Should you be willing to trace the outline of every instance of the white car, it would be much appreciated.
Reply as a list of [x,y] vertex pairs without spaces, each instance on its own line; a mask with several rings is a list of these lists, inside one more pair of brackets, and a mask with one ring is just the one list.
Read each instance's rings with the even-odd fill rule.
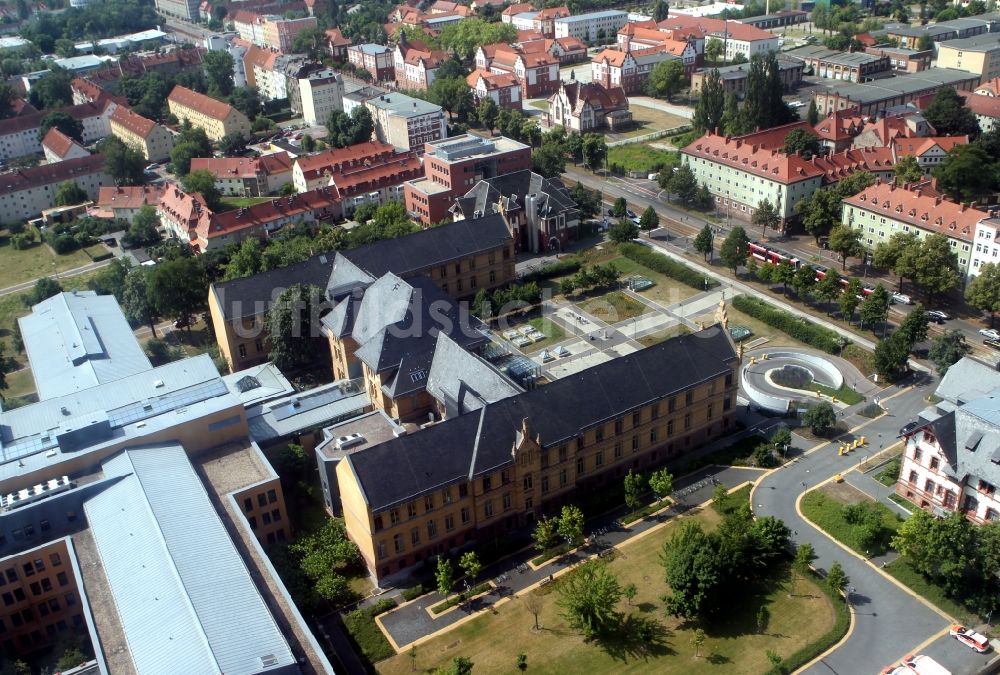
[[1000,340],[1000,332],[994,329],[980,329],[979,334],[990,340]]
[[912,299],[907,295],[898,292],[894,292],[891,297],[894,302],[901,304],[907,305],[912,304]]
[[983,653],[989,650],[990,647],[988,639],[983,635],[961,625],[951,625],[949,630],[949,634],[960,642],[979,653]]

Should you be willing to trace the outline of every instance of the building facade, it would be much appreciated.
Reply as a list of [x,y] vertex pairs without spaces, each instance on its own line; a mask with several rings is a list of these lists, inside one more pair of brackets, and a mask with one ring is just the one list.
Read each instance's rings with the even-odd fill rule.
[[174,135],[164,127],[124,107],[119,107],[112,116],[110,121],[112,134],[128,146],[141,153],[147,161],[158,162],[168,159],[174,143]]
[[852,83],[838,84],[823,90],[814,90],[813,99],[820,114],[825,115],[835,111],[856,108],[859,113],[868,116],[875,116],[881,111],[894,106],[910,103],[945,86],[951,86],[960,91],[972,91],[979,83],[980,77],[965,71],[935,67],[921,72],[900,77],[883,79],[872,83]]
[[548,115],[551,124],[561,125],[568,130],[574,130],[582,133],[602,129],[614,131],[626,128],[632,124],[632,114],[629,110],[629,103],[625,90],[619,87],[607,88],[595,83],[582,83],[575,81],[568,83],[562,83],[558,91],[549,98],[549,108]]
[[521,86],[514,74],[506,73],[499,74],[481,69],[476,69],[467,76],[466,80],[471,89],[477,103],[487,98],[492,99],[497,106],[518,110],[522,109]]
[[230,105],[176,84],[167,100],[169,110],[180,122],[189,121],[193,126],[203,129],[210,140],[219,141],[228,134],[234,133],[246,137],[250,132],[250,123],[245,115]]
[[212,174],[215,178],[216,187],[222,195],[248,197],[263,197],[277,192],[283,186],[292,182],[292,161],[286,151],[270,154],[254,158],[233,157],[211,158],[191,158],[191,171],[205,170]]
[[399,150],[412,150],[422,151],[424,144],[447,138],[447,124],[443,109],[437,105],[397,93],[386,93],[366,100],[364,104],[371,113],[375,127],[375,136],[379,141],[391,144]]
[[367,43],[359,45],[354,45],[347,48],[348,61],[357,68],[362,68],[370,73],[375,83],[395,81],[395,69],[394,52],[387,47],[376,44]]
[[298,80],[301,99],[301,110],[304,122],[310,125],[325,125],[332,112],[343,110],[344,81],[341,75],[333,73],[318,77],[311,77]]
[[[733,93],[741,100],[745,95],[749,67],[747,63],[714,69],[706,68],[699,70],[691,75],[691,89],[693,93],[700,93],[705,80],[713,70],[718,70],[725,94]],[[805,66],[801,60],[778,58],[779,74],[785,91],[790,92],[796,89],[802,82],[802,77]]]
[[74,182],[85,191],[89,200],[97,200],[101,187],[113,185],[113,180],[104,172],[105,156],[98,154],[35,167],[20,169],[0,175],[0,221],[9,223],[37,217],[41,212],[54,206],[56,193],[60,184],[66,182]]
[[877,78],[890,71],[892,66],[889,57],[868,52],[843,52],[820,46],[804,46],[783,53],[783,57],[801,60],[806,68],[816,76],[823,78],[853,82],[864,82]]
[[936,66],[963,70],[980,76],[984,82],[1000,76],[1000,34],[994,33],[988,33],[974,37],[942,42],[937,45]]
[[628,12],[613,10],[607,10],[582,14],[574,16],[565,16],[554,20],[553,24],[554,38],[573,37],[589,43],[593,43],[601,39],[608,39],[617,33],[628,21]]

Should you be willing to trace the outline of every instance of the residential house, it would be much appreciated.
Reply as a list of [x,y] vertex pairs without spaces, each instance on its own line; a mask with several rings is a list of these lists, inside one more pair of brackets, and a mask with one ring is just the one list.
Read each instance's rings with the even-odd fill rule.
[[96,202],[96,207],[100,210],[109,214],[111,218],[123,220],[129,223],[143,206],[149,205],[155,208],[158,204],[164,187],[160,185],[148,185],[144,186],[115,186],[101,187]]
[[526,98],[537,98],[550,94],[558,88],[560,59],[548,52],[544,41],[536,40],[523,43],[486,45],[479,48],[476,57],[476,65],[478,69],[484,69],[499,74],[513,74],[520,83],[522,96]]
[[374,163],[381,164],[388,162],[395,154],[393,145],[374,140],[342,148],[329,149],[310,155],[303,155],[296,158],[292,167],[292,182],[297,192],[302,193],[329,185],[332,174],[344,168],[350,167],[355,168]]
[[679,60],[679,58],[670,53],[662,46],[622,52],[617,50],[605,49],[593,57],[591,65],[592,69],[591,80],[605,89],[622,88],[628,96],[644,93],[646,83],[652,70],[661,62],[672,60]]
[[36,217],[43,211],[55,206],[55,198],[59,185],[65,182],[74,182],[85,191],[89,200],[96,200],[101,187],[112,185],[113,181],[105,172],[105,156],[98,154],[33,167],[19,168],[0,175],[0,222],[16,222]]
[[495,73],[481,69],[476,69],[467,76],[466,80],[477,102],[490,98],[500,107],[505,107],[515,110],[521,110],[522,104],[520,83],[515,75],[511,73]]
[[203,129],[210,140],[218,141],[229,134],[238,134],[244,137],[250,133],[250,122],[244,114],[230,105],[176,84],[168,97],[167,101],[170,112],[180,121],[189,121],[193,126]]
[[382,45],[368,43],[350,46],[347,50],[348,61],[357,68],[361,68],[369,72],[375,83],[395,81],[395,55],[393,51]]
[[112,134],[128,146],[137,151],[148,161],[159,162],[168,159],[174,144],[174,135],[164,127],[140,115],[125,107],[118,107],[112,115],[110,122]]
[[345,62],[347,59],[347,49],[352,45],[352,41],[343,35],[340,28],[330,28],[324,32],[326,52],[330,57],[339,62]]
[[582,83],[573,81],[569,83],[561,83],[559,90],[549,98],[549,108],[548,113],[550,124],[563,125],[566,129],[583,133],[601,129],[616,131],[632,125],[632,114],[629,110],[629,104],[625,89],[618,87],[609,89],[594,83]]
[[310,125],[325,125],[332,112],[343,110],[344,81],[342,75],[328,70],[311,73],[308,77],[298,79],[303,121]]
[[449,59],[448,53],[442,51],[429,49],[424,43],[407,39],[404,33],[397,44],[393,53],[395,81],[397,86],[401,89],[427,90],[433,82],[437,68],[445,61]]
[[292,182],[292,160],[285,151],[252,158],[236,157],[191,158],[191,171],[207,171],[215,177],[215,186],[222,195],[245,197],[262,197],[276,193],[284,186]]
[[341,202],[342,213],[345,218],[350,218],[357,208],[365,204],[379,205],[391,202],[403,204],[405,200],[404,185],[409,181],[418,179],[424,175],[424,166],[415,151],[404,151],[367,160],[361,165],[352,165],[343,163],[329,173],[329,186]]
[[753,55],[780,51],[779,35],[750,25],[714,18],[677,15],[671,16],[657,24],[661,31],[668,31],[677,39],[695,39],[700,56],[704,54],[706,42],[714,39],[723,43],[726,61],[732,61],[738,54],[749,61]]
[[1000,97],[976,94],[963,93],[964,105],[974,113],[979,124],[980,129],[985,134],[1000,128]]
[[63,133],[53,126],[48,131],[42,141],[42,147],[46,163],[50,164],[60,162],[69,159],[75,159],[89,156],[90,154],[79,142]]
[[959,145],[967,145],[970,137],[964,136],[896,138],[893,142],[893,148],[896,159],[905,156],[915,156],[924,176],[930,176],[931,172],[947,158],[949,152]]

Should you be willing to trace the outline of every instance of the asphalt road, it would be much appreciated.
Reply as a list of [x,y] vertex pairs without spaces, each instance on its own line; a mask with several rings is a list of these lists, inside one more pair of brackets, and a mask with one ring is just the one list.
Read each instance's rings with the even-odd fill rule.
[[[794,532],[794,543],[812,543],[818,557],[814,565],[826,571],[835,561],[840,562],[849,578],[850,601],[855,611],[855,626],[846,643],[805,672],[809,673],[850,675],[877,672],[912,652],[930,654],[957,675],[972,675],[991,658],[993,654],[979,655],[946,636],[949,620],[897,586],[872,565],[844,549],[802,518],[795,507],[802,493],[838,473],[849,470],[865,455],[838,457],[835,445],[821,447],[762,479],[753,493],[753,509],[756,515],[772,515],[783,520]],[[879,432],[886,438],[894,438],[900,426],[915,415],[926,405],[923,399],[930,388],[908,389],[886,403],[892,413],[874,421],[852,418],[867,424],[856,432],[874,439]],[[808,441],[796,439],[798,447],[808,447]]]

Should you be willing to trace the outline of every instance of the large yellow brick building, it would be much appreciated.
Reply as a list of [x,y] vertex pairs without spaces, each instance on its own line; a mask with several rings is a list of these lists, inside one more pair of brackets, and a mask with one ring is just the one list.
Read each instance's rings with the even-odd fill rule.
[[110,126],[112,134],[123,141],[128,146],[140,152],[147,161],[156,162],[168,159],[174,144],[173,134],[164,127],[120,105],[110,117]]
[[192,125],[203,129],[211,141],[218,141],[228,134],[236,132],[246,137],[250,132],[250,122],[245,115],[230,105],[181,86],[177,84],[168,97],[168,109],[180,122],[189,121]]
[[421,561],[529,524],[571,501],[581,491],[619,483],[627,471],[656,467],[732,430],[736,403],[738,358],[726,330],[718,324],[700,332],[675,338],[523,393],[480,404],[467,393],[468,410],[452,409],[455,401],[441,401],[439,412],[445,419],[424,429],[397,425],[386,416],[380,431],[377,412],[356,422],[371,427],[355,432],[350,422],[336,429],[341,451],[326,457],[317,449],[325,495],[332,510],[341,507],[349,536],[357,543],[370,573],[378,582],[402,576]]

